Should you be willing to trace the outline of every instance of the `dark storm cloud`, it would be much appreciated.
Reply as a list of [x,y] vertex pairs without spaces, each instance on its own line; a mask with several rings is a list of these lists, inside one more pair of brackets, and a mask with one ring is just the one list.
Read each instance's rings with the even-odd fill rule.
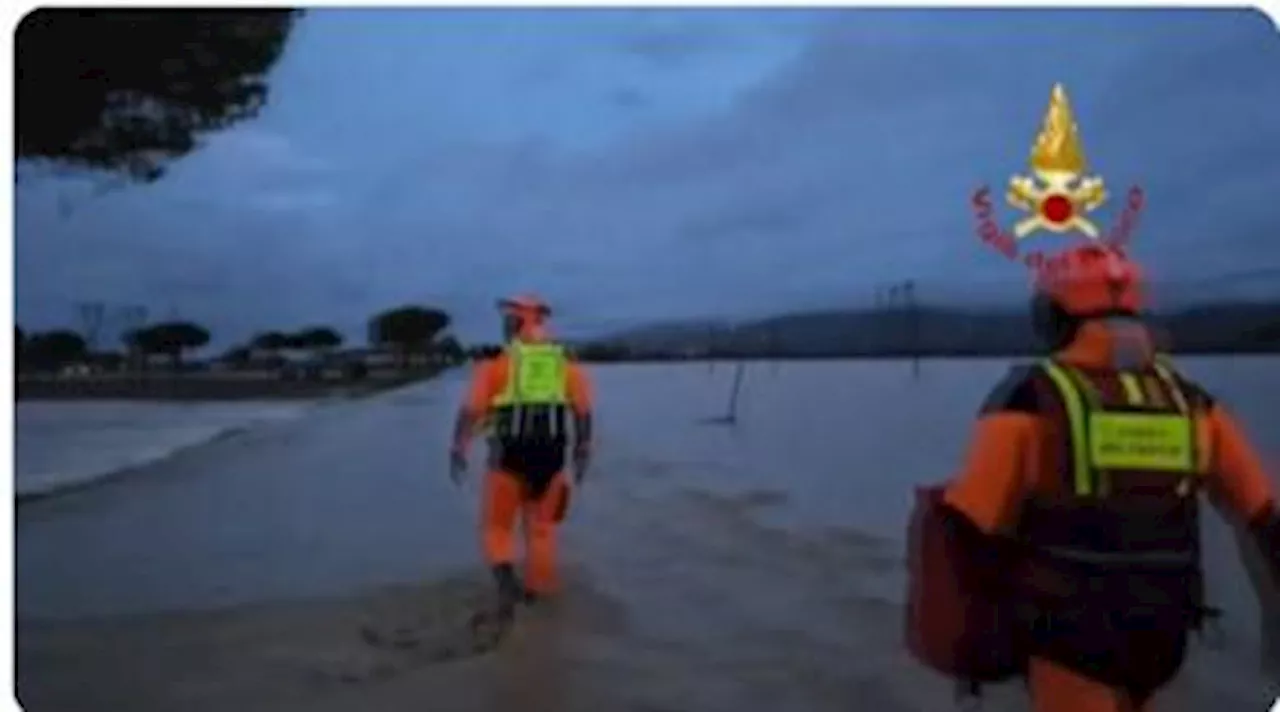
[[[49,284],[70,285],[70,291],[177,300],[183,273],[200,288],[180,299],[192,309],[243,328],[285,321],[336,319],[351,323],[387,304],[421,298],[452,308],[472,335],[489,328],[494,295],[532,288],[557,301],[568,323],[586,325],[692,313],[733,313],[864,302],[884,280],[918,277],[922,294],[958,298],[1019,295],[1022,274],[979,245],[967,198],[984,181],[1001,194],[1010,174],[1022,172],[1054,82],[1067,85],[1092,168],[1104,176],[1114,197],[1098,219],[1108,223],[1130,182],[1142,184],[1150,196],[1136,250],[1159,279],[1224,276],[1246,265],[1280,264],[1280,71],[1280,46],[1273,26],[1257,13],[1220,11],[986,11],[967,16],[939,11],[831,11],[776,33],[769,13],[671,14],[657,28],[617,13],[554,13],[519,26],[458,14],[416,27],[404,12],[382,24],[367,10],[360,22],[341,24],[318,11],[279,72],[277,102],[261,121],[231,134],[183,164],[170,184],[102,200],[91,216],[60,223],[41,200],[19,197],[19,307],[22,314],[52,314],[67,298]],[[644,111],[621,111],[599,97],[617,97],[620,86],[645,98]],[[509,52],[492,54],[466,40],[500,36]],[[408,84],[382,73],[395,57],[414,80]],[[514,81],[532,67],[549,68],[546,82]],[[346,81],[327,83],[339,55]],[[718,27],[718,39],[695,39],[693,30]],[[671,72],[657,58],[684,63]]]

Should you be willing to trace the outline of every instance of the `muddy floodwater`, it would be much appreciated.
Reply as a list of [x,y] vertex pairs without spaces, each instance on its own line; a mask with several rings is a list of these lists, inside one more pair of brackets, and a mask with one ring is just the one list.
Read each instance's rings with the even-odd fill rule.
[[[914,487],[952,474],[983,396],[1010,365],[1006,360],[924,361],[917,377],[907,362],[748,363],[733,426],[715,421],[726,413],[735,364],[597,366],[598,457],[563,532],[567,593],[555,606],[522,617],[502,644],[485,648],[464,622],[489,592],[476,543],[476,481],[458,491],[447,481],[445,453],[462,374],[256,427],[80,491],[20,506],[17,517],[18,679],[28,709],[241,710],[766,710],[941,710],[951,705],[947,683],[910,662],[902,648],[903,530]],[[1216,517],[1206,517],[1206,556],[1213,602],[1227,611],[1223,645],[1197,648],[1186,674],[1164,702],[1167,709],[1264,709],[1270,698],[1257,672],[1259,613],[1229,532]],[[1251,357],[1183,358],[1181,366],[1234,409],[1273,463],[1279,451],[1280,360]],[[989,709],[1026,709],[1022,691],[1014,684],[994,691]],[[369,628],[411,633],[406,646],[370,645]]]

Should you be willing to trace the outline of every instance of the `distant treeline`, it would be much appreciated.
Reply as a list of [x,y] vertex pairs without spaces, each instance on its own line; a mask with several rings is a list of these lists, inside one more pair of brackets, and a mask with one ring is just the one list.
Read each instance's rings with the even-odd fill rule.
[[[681,322],[657,324],[601,338],[577,341],[567,345],[578,358],[587,361],[762,358],[807,358],[1024,355],[1041,352],[1026,310],[974,310],[902,306],[876,309],[796,313],[734,324],[719,322]],[[1147,317],[1162,350],[1180,353],[1280,353],[1280,304],[1239,302],[1201,306]],[[92,352],[82,334],[64,330],[27,335],[17,328],[15,340],[19,370],[54,370],[73,363],[92,363],[112,369],[151,356],[164,356],[177,369],[186,353],[205,346],[211,334],[197,323],[158,323],[124,334],[124,352]],[[497,344],[474,344],[466,348],[446,332],[451,320],[445,312],[430,307],[406,306],[379,313],[369,320],[368,344],[395,354],[404,366],[414,355],[441,354],[451,362],[495,356],[502,347]],[[341,334],[328,326],[311,326],[291,333],[274,331],[257,334],[214,360],[233,368],[258,367],[282,360],[273,354],[287,350],[336,355],[343,342]]]
[[[15,353],[20,371],[54,371],[71,365],[84,364],[115,370],[130,365],[145,369],[156,356],[176,370],[182,369],[186,358],[211,342],[211,331],[201,324],[185,321],[173,321],[145,325],[121,334],[120,349],[94,349],[87,335],[64,329],[28,334],[19,326],[15,328]],[[456,339],[446,333],[452,321],[447,313],[434,307],[406,305],[376,314],[368,320],[368,344],[392,352],[404,363],[413,355],[442,353],[454,359],[463,358],[463,349]],[[293,331],[269,331],[253,335],[243,343],[232,347],[212,360],[233,368],[256,366],[282,367],[285,361],[279,354],[286,351],[310,351],[318,357],[335,352],[345,342],[342,334],[330,326],[312,325]]]
[[[580,344],[576,350],[582,359],[591,361],[723,358],[800,358],[1027,355],[1043,351],[1034,336],[1029,314],[1025,310],[979,311],[920,306],[870,310],[797,313],[737,324],[679,323],[652,326]],[[1280,304],[1248,303],[1222,303],[1151,315],[1147,318],[1162,350],[1181,353],[1257,353],[1280,352]]]

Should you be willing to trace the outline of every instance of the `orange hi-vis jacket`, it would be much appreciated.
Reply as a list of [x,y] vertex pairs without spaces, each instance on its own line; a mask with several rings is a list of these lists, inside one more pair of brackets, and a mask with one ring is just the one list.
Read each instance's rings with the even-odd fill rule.
[[[1181,667],[1186,628],[1197,625],[1191,610],[1199,607],[1199,550],[1194,491],[1202,489],[1234,518],[1257,525],[1275,515],[1275,490],[1241,428],[1224,406],[1199,387],[1158,364],[1144,332],[1145,361],[1137,371],[1117,366],[1118,338],[1108,323],[1083,324],[1074,341],[1043,368],[1017,371],[994,391],[980,413],[962,469],[944,491],[943,502],[983,533],[1016,543],[1026,553],[1010,580],[1019,601],[1038,617],[1030,639],[1030,682],[1035,710],[1099,712],[1146,709],[1149,697]],[[1116,494],[1085,489],[1113,486],[1108,472],[1078,463],[1118,455],[1098,450],[1116,443],[1097,443],[1091,422],[1084,447],[1061,408],[1045,408],[1043,383],[1073,375],[1095,399],[1102,385],[1125,394],[1129,403],[1147,399],[1153,413],[1187,413],[1186,447],[1169,448],[1188,461],[1178,478],[1139,470],[1114,483]],[[1147,417],[1125,408],[1101,410],[1113,427],[1127,427]],[[1187,576],[1164,573],[1150,561],[1187,554]],[[1145,622],[1137,629],[1115,627],[1112,614]],[[1124,347],[1133,348],[1135,333],[1126,333]],[[1151,548],[1148,552],[1135,550],[1125,541]],[[1126,409],[1135,414],[1126,426]]]

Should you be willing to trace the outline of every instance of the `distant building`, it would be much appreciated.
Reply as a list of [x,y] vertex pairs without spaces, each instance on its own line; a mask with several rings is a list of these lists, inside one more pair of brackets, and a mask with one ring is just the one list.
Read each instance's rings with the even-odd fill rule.
[[254,363],[274,362],[278,364],[285,363],[301,364],[313,360],[315,356],[314,352],[307,350],[285,348],[276,350],[257,348],[251,348],[249,352],[249,362]]
[[362,363],[369,368],[382,367],[390,367],[396,365],[396,356],[391,350],[375,347],[368,348],[355,348],[333,353],[334,357],[342,361],[349,362],[353,361]]
[[72,363],[63,366],[59,371],[60,376],[66,378],[81,378],[90,376],[99,370],[90,364],[86,363]]

